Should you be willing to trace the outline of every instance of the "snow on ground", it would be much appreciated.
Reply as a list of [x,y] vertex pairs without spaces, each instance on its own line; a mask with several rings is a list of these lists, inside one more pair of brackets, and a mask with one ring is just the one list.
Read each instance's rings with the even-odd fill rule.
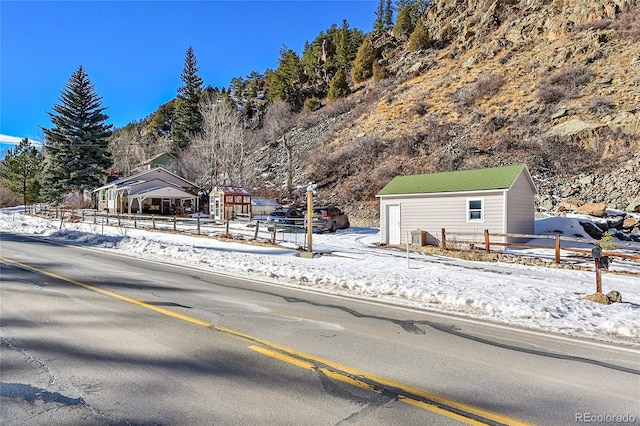
[[[603,292],[618,290],[622,295],[623,303],[603,305],[585,300],[585,295],[595,292],[595,272],[496,262],[475,262],[424,254],[376,248],[375,244],[379,241],[379,230],[374,228],[353,228],[332,234],[314,234],[314,251],[324,254],[313,259],[304,259],[286,244],[267,246],[225,241],[213,238],[82,223],[65,223],[60,227],[60,221],[26,216],[17,208],[0,210],[0,231],[34,235],[153,260],[185,265],[248,278],[335,294],[346,295],[416,308],[449,313],[537,330],[640,346],[640,275],[602,274]],[[540,227],[549,227],[556,231],[567,227],[567,235],[575,235],[574,220],[548,219],[538,220]],[[233,230],[250,236],[254,232],[243,224],[234,224]],[[613,262],[619,270],[627,267],[639,271],[638,264]],[[537,250],[541,257],[553,258],[552,251]]]

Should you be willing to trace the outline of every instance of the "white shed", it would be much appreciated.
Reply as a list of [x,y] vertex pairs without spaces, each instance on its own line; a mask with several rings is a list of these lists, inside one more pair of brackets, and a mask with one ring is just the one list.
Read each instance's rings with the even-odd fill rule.
[[525,164],[472,170],[401,176],[394,177],[376,196],[380,201],[380,219],[381,243],[392,245],[404,244],[412,231],[420,230],[426,233],[426,244],[439,244],[442,228],[451,234],[458,233],[475,236],[480,242],[485,229],[492,233],[510,233],[533,234],[535,217],[535,197],[537,189]]

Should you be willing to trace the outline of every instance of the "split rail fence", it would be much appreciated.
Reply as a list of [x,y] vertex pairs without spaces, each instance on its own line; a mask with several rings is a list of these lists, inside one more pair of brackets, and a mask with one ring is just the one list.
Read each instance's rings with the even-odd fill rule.
[[[583,245],[604,246],[603,256],[616,257],[640,262],[640,243],[632,242],[604,242],[597,240],[590,240],[582,238],[564,236],[559,234],[551,235],[518,234],[512,233],[490,233],[485,229],[482,241],[477,238],[477,234],[447,232],[444,228],[441,231],[440,247],[445,248],[456,246],[460,244],[467,244],[471,247],[484,248],[486,253],[491,253],[493,247],[497,246],[505,248],[510,247],[516,247],[536,249],[553,249],[555,253],[555,263],[560,263],[560,257],[561,251],[566,251],[586,254],[591,255],[591,249],[572,247],[562,242],[571,242]],[[528,242],[515,242],[509,241],[505,242],[503,238],[520,239],[529,241],[534,240],[553,240],[553,245],[535,244]],[[621,253],[611,250],[619,250],[621,249],[628,251],[635,252],[635,254],[627,253]],[[477,239],[463,239],[471,237]],[[611,249],[607,250],[608,247],[612,247]]]

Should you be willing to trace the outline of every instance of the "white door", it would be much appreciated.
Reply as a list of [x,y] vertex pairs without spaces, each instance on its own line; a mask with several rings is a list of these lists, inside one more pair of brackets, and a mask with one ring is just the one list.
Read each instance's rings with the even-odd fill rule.
[[400,213],[400,205],[388,205],[386,213],[387,219],[388,240],[388,244],[393,245],[399,245],[401,242],[401,231],[400,224],[401,226]]
[[214,198],[214,208],[213,215],[215,220],[222,220],[222,195],[215,195]]

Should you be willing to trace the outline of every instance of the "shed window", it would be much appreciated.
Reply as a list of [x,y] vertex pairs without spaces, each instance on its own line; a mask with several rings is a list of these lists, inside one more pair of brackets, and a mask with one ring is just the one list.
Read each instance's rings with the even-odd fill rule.
[[483,210],[483,199],[467,199],[467,221],[483,221],[484,217]]

